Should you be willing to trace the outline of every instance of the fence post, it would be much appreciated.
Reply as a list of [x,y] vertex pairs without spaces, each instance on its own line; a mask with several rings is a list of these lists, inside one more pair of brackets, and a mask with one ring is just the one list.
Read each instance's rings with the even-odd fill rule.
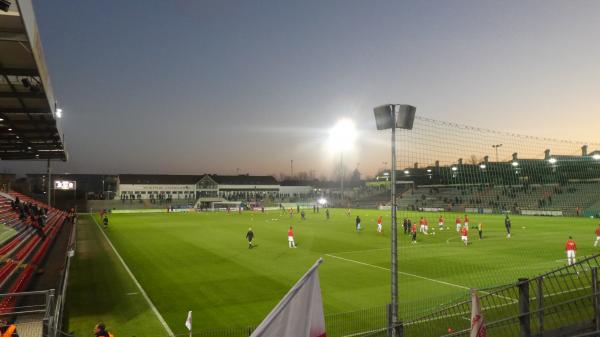
[[538,335],[539,337],[543,337],[544,333],[544,300],[543,283],[544,277],[539,277],[537,280],[537,294],[538,324],[538,330],[539,334]]
[[393,328],[394,330],[392,319],[392,304],[388,304],[386,305],[387,313],[388,328],[387,335],[389,337],[393,337]]
[[598,283],[598,274],[597,267],[593,267],[592,270],[592,286],[593,294],[594,316],[594,320],[596,332],[600,330],[600,298]]
[[519,296],[519,311],[520,333],[520,337],[531,337],[530,315],[529,300],[529,279],[525,278],[518,278]]

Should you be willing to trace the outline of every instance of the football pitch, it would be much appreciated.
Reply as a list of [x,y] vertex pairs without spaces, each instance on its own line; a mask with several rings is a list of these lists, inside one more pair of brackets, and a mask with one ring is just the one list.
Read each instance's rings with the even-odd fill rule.
[[[325,261],[319,268],[325,315],[383,306],[390,301],[390,211],[352,210],[348,217],[343,210],[331,209],[331,219],[326,219],[325,212],[316,213],[306,209],[306,221],[280,212],[205,213],[111,214],[109,228],[103,229],[97,216],[81,216],[78,226],[77,254],[71,269],[67,299],[69,330],[79,335],[87,335],[95,323],[102,320],[117,335],[164,336],[166,331],[157,317],[161,317],[174,333],[186,333],[184,323],[188,310],[194,311],[194,330],[258,324],[290,288],[319,257]],[[440,232],[437,225],[439,213],[398,212],[400,227],[404,216],[416,223],[421,216],[428,218],[430,231],[435,228],[435,234],[417,236],[418,244],[411,244],[409,235],[399,234],[399,292],[401,317],[413,317],[464,295],[471,288],[485,288],[515,281],[520,277],[530,277],[567,264],[563,245],[570,234],[578,242],[578,258],[600,251],[593,246],[598,219],[578,218],[512,216],[512,238],[507,240],[503,216],[470,214],[470,226],[484,223],[484,239],[479,241],[476,228],[469,231],[469,246],[463,246],[454,227],[455,213],[444,213],[447,228]],[[297,249],[287,248],[287,230],[290,225],[294,227]],[[245,235],[250,226],[254,232],[256,247],[249,250]],[[376,233],[376,218],[383,215],[383,234]],[[361,216],[363,230],[355,231],[355,218]]]

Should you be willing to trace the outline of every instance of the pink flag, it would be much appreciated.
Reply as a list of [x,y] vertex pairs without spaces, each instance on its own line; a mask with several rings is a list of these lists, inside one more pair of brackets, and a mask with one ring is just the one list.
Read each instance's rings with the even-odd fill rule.
[[309,270],[292,288],[254,331],[250,337],[326,337],[323,307],[320,286],[317,268],[323,260],[319,259]]
[[487,337],[486,326],[482,315],[481,310],[480,302],[475,289],[471,290],[472,299],[471,328],[470,337]]

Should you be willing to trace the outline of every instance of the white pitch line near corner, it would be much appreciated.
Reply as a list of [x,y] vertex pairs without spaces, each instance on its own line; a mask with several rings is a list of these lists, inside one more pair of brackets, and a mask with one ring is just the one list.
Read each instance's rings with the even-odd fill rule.
[[[409,276],[437,283],[468,290],[471,288],[464,286],[443,281],[429,278],[421,276],[414,274],[398,271],[398,274],[403,274],[401,275]],[[390,269],[383,267],[366,263],[337,256],[329,254],[324,254],[327,256],[338,259],[363,265],[383,270],[390,271]]]
[[127,272],[147,302],[153,312],[169,336],[174,336],[174,334],[164,319],[151,300],[134,275],[129,268],[112,243],[104,231],[100,226],[93,215],[91,217],[99,230],[117,257],[120,261]]

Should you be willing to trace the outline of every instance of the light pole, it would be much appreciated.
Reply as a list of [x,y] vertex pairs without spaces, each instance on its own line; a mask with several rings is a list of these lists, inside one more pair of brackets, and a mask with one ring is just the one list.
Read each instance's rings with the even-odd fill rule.
[[391,216],[392,220],[391,229],[391,325],[389,331],[389,336],[402,336],[402,330],[398,315],[398,278],[397,231],[397,225],[396,184],[396,140],[395,138],[396,128],[412,130],[416,110],[415,106],[394,104],[387,104],[374,108],[374,112],[377,128],[379,130],[391,129],[391,194],[392,201]]
[[342,204],[344,200],[344,178],[345,172],[343,164],[343,157],[344,151],[352,149],[356,136],[356,131],[354,123],[348,119],[340,119],[329,132],[329,144],[332,149],[340,152],[340,169],[341,179],[340,181],[341,197]]
[[341,182],[340,180],[341,188],[341,201],[343,205],[344,199],[344,178],[345,172],[343,162],[343,149],[340,153],[340,166]]
[[496,144],[491,146],[495,149],[496,162],[499,162],[498,153],[498,148],[502,146],[504,144]]

